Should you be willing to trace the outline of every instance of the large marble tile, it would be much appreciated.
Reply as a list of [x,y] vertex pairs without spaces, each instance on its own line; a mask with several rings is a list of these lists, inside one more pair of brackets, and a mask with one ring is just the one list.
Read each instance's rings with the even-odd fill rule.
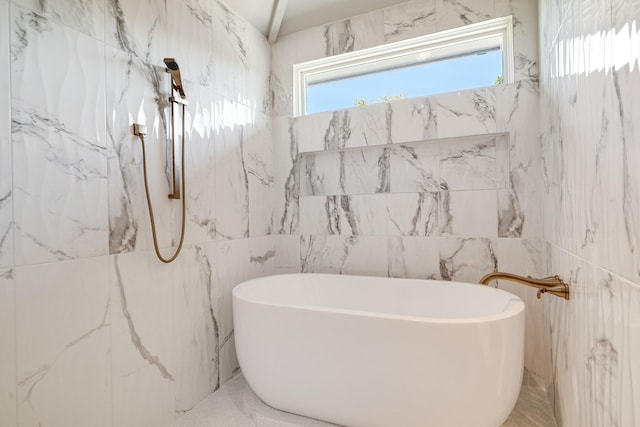
[[[508,156],[508,186],[504,186],[504,191],[498,192],[499,210],[499,232],[501,237],[525,237],[529,238],[541,236],[542,230],[542,199],[540,181],[542,174],[541,149],[538,141],[539,117],[539,95],[537,86],[523,82],[510,85],[506,85],[496,89],[497,95],[497,125],[500,131],[508,132],[509,137]],[[532,177],[541,177],[536,179]]]
[[274,148],[272,142],[272,132],[270,118],[261,114],[256,114],[254,121],[246,126],[243,131],[243,160],[247,171],[249,204],[249,229],[251,237],[263,236],[272,234],[274,230],[275,212],[274,200],[275,192],[275,169]]
[[291,118],[273,118],[273,140],[276,170],[275,185],[275,231],[280,234],[289,234],[297,232],[299,217],[300,173],[300,158],[298,154],[298,134]]
[[445,140],[439,142],[439,151],[438,160],[440,188],[451,190],[479,190],[507,188],[509,180],[509,165],[510,161],[509,148],[510,135],[502,134],[479,135],[469,138]]
[[250,232],[249,225],[249,180],[243,150],[243,136],[244,128],[252,123],[254,112],[247,107],[224,97],[216,97],[214,117],[215,125],[214,137],[215,141],[215,178],[216,208],[216,232],[222,239],[247,238]]
[[439,204],[438,221],[441,236],[478,237],[498,237],[498,220],[497,197],[496,191],[490,190],[484,191],[447,191],[439,193]]
[[390,148],[390,188],[392,192],[416,192],[446,190],[477,190],[507,188],[509,180],[508,171],[509,157],[508,134],[488,134],[462,138],[444,139],[395,145]]
[[324,273],[378,276],[387,276],[387,238],[380,236],[334,236],[306,235],[301,238],[301,265],[303,273]]
[[[176,233],[172,233],[172,223],[178,214],[180,202],[166,198],[170,191],[168,176],[168,153],[167,136],[170,132],[170,112],[167,101],[170,81],[168,75],[155,63],[142,62],[130,53],[107,47],[107,92],[112,95],[107,98],[109,151],[108,167],[109,227],[109,250],[111,254],[136,251],[145,251],[152,248],[151,226],[144,185],[142,143],[132,132],[133,122],[147,126],[145,142],[148,184],[154,212],[159,246],[163,248],[170,246]],[[195,166],[190,162],[195,147],[189,147],[186,153],[187,172],[191,174]],[[191,189],[188,185],[188,204],[193,205]],[[194,230],[191,226],[197,219],[190,217],[189,231]],[[201,211],[199,204],[194,211],[197,216]],[[192,117],[198,117],[198,111]]]
[[394,193],[407,192],[436,192],[440,190],[439,172],[440,172],[438,159],[439,151],[439,144],[428,141],[421,144],[403,144],[390,148],[390,192]]
[[436,31],[436,24],[437,20],[436,11],[436,0],[413,0],[383,10],[384,16],[384,32],[385,42],[391,42],[408,39],[432,33]]
[[249,239],[249,250],[248,278],[250,279],[268,276],[274,274],[276,262],[276,239],[272,236],[264,236]]
[[341,142],[348,138],[350,131],[348,124],[348,113],[345,114],[338,112],[322,112],[300,116],[292,119],[292,126],[294,126],[296,131],[296,135],[300,135],[298,142],[298,151],[302,153],[320,151],[331,149],[328,144],[333,141],[333,149],[338,149]]
[[318,153],[308,153],[302,156],[300,168],[301,196],[367,194],[384,193],[389,191],[389,149],[380,147],[373,147],[366,149],[358,149],[342,151],[333,151]]
[[[607,248],[614,258],[611,264],[614,269],[636,283],[640,283],[640,227],[639,223],[640,201],[640,173],[634,164],[632,159],[638,158],[640,151],[639,130],[636,122],[640,104],[632,95],[640,86],[638,78],[638,69],[633,67],[635,62],[631,62],[616,72],[613,76],[616,93],[614,104],[619,106],[617,122],[619,120],[622,137],[622,179],[617,183],[621,188],[619,198],[622,202],[622,218],[617,217],[619,228],[616,234],[617,238],[612,238]],[[633,52],[630,61],[637,61],[637,52]],[[623,248],[616,249],[616,243],[624,242]],[[638,37],[637,33],[632,35],[636,42]],[[638,17],[637,10],[634,17]]]
[[11,95],[13,100],[25,103],[28,109],[36,112],[61,134],[72,134],[87,145],[106,146],[105,129],[105,106],[104,77],[105,63],[103,43],[97,40],[55,22],[50,21],[44,16],[12,4],[11,11]]
[[28,9],[48,20],[56,22],[66,26],[102,41],[105,39],[105,1],[91,1],[73,0],[53,1],[25,0],[23,1],[14,1],[16,4]]
[[437,116],[433,99],[432,97],[425,98],[421,97],[395,101],[387,104],[388,115],[390,115],[389,128],[390,137],[392,143],[401,143],[433,139],[437,138]]
[[4,269],[0,271],[0,335],[4,343],[0,348],[0,424],[7,427],[17,426],[17,395],[16,391],[17,375],[15,339],[16,334],[15,325],[15,293],[14,274],[13,270]]
[[234,100],[245,102],[248,93],[247,84],[248,67],[247,46],[247,28],[248,24],[223,2],[218,0],[213,0],[213,58],[214,58],[212,71],[214,76],[214,88],[218,94],[222,95]]
[[[187,218],[185,240],[190,243],[200,243],[216,239],[216,205],[217,201],[215,187],[216,177],[215,154],[215,145],[217,141],[214,135],[214,124],[215,98],[210,88],[210,82],[204,87],[202,83],[194,82],[195,93],[189,95],[190,103],[186,110],[185,131],[186,179],[186,190],[187,198],[186,202]],[[177,236],[180,218],[174,215],[172,235]],[[180,206],[181,201],[170,201],[174,209]],[[161,189],[166,188],[163,181]],[[178,115],[177,120],[182,116]]]
[[[12,127],[14,179],[13,203],[16,217],[14,239],[18,265],[107,254],[106,192],[107,182],[104,119],[104,49],[99,41],[55,23],[48,23],[45,18],[13,5],[12,10]],[[44,63],[48,72],[41,73]]]
[[440,238],[440,251],[439,255],[440,261],[440,275],[443,280],[450,280],[474,283],[478,283],[481,278],[488,273],[496,271],[498,263],[496,252],[497,239],[481,238],[464,238],[449,237],[445,238]]
[[275,273],[297,273],[301,271],[300,242],[301,238],[297,235],[279,235],[274,236],[275,240],[276,255],[275,258]]
[[395,194],[388,194],[386,199],[387,223],[387,235],[392,236],[420,236],[425,237],[438,236],[440,232],[438,226],[438,193],[399,193]]
[[436,0],[436,27],[438,31],[441,31],[490,19],[494,17],[495,5],[493,0]]
[[439,246],[439,238],[412,237],[390,237],[388,240],[388,269],[389,277],[428,279],[440,279]]
[[250,279],[251,277],[248,267],[250,256],[250,239],[238,239],[240,240],[221,241],[217,242],[216,256],[217,274],[216,280],[218,280],[217,293],[214,297],[220,313],[220,318],[221,336],[223,341],[227,340],[229,335],[233,333],[232,306],[232,299],[231,290],[238,284]]
[[387,144],[390,140],[387,121],[388,109],[388,104],[380,103],[357,108],[338,111],[313,114],[295,118],[295,125],[300,136],[299,145],[299,152],[307,152],[371,146]]
[[386,201],[386,195],[355,195],[351,196],[324,196],[304,197],[300,198],[300,234],[328,235],[387,235],[387,225],[385,211],[387,206]]
[[111,328],[112,358],[113,424],[120,426],[142,426],[157,427],[170,425],[174,417],[176,401],[175,395],[176,371],[173,355],[173,298],[172,281],[174,265],[163,265],[152,252],[136,252],[110,256]]
[[553,410],[552,404],[548,399],[544,389],[525,385],[522,388],[514,409],[502,427],[557,427],[558,425]]
[[[280,411],[270,407],[260,400],[251,389],[242,375],[238,375],[230,381],[218,392],[210,396],[186,415],[174,423],[172,427],[207,427],[213,425],[244,427],[330,427],[336,425],[317,420],[308,418]],[[521,391],[515,408],[502,427],[556,427],[550,403],[546,398],[543,390],[528,386],[524,386]]]
[[439,138],[463,136],[490,133],[496,132],[496,94],[494,88],[489,87],[438,95],[436,108]]
[[175,410],[178,415],[191,409],[199,402],[220,387],[219,352],[220,345],[218,311],[214,298],[217,294],[216,287],[220,284],[216,279],[216,243],[206,245],[186,246],[176,263],[173,284],[173,355],[175,370]]
[[[166,4],[167,14],[166,31],[168,35],[166,45],[162,47],[166,50],[163,57],[151,58],[149,62],[161,64],[164,57],[174,57],[179,65],[183,84],[185,79],[193,83],[189,86],[185,85],[186,98],[191,99],[196,90],[212,89],[215,83],[215,75],[213,71],[215,64],[213,44],[214,19],[213,14],[214,0],[192,0],[188,1],[176,0],[168,0]],[[192,86],[200,86],[196,89]]]
[[288,36],[280,37],[277,43],[271,47],[271,66],[270,85],[271,89],[270,94],[270,101],[272,105],[273,117],[285,117],[293,115],[293,81],[292,64],[298,62],[297,57],[298,34],[296,33]]
[[[10,85],[10,63],[7,59],[0,67],[0,120],[0,268],[13,266],[13,232],[12,225],[13,215],[12,192],[12,158],[11,135],[11,108]],[[10,24],[9,1],[0,2],[0,57],[9,59],[10,51]]]
[[10,139],[0,139],[0,267],[9,267],[13,265],[13,195],[11,173],[12,169],[11,164],[11,148]]
[[251,26],[247,30],[247,36],[246,40],[247,44],[247,94],[244,103],[259,113],[265,114],[271,116],[273,107],[271,87],[271,73],[272,67],[271,52],[272,48],[263,34]]
[[[525,319],[525,366],[537,379],[538,385],[548,388],[552,383],[551,350],[550,332],[551,328],[548,316],[549,298],[545,297],[538,300],[536,289],[507,281],[499,281],[498,287],[518,295],[525,303],[526,314]],[[498,270],[525,276],[540,278],[547,276],[546,259],[546,245],[537,239],[500,238],[497,242],[496,255],[498,262]]]
[[495,17],[513,15],[513,39],[514,53],[515,81],[522,81],[537,82],[539,78],[539,66],[540,62],[538,57],[540,38],[538,33],[539,25],[539,17],[538,10],[540,2],[513,0],[495,0]]
[[[555,328],[551,328],[552,354],[557,413],[561,414],[563,425],[636,425],[638,404],[634,397],[634,386],[638,380],[638,314],[639,294],[637,285],[585,261],[551,244],[548,257],[550,269],[565,279],[571,285],[572,299],[570,303],[560,300],[551,300],[550,319]],[[583,396],[579,400],[572,396]]]
[[107,183],[107,157],[105,149],[84,139],[49,114],[31,108],[28,104],[16,100],[13,104],[12,130],[13,134],[14,188],[13,198],[15,221],[14,243],[16,264],[21,265],[102,255],[108,254]]
[[[238,284],[251,278],[250,260],[252,252],[250,241],[254,239],[239,239],[241,240],[221,241],[217,243],[216,256],[217,273],[216,277],[217,285],[215,286],[216,292],[213,297],[214,304],[217,308],[219,324],[220,380],[222,384],[226,381],[238,370],[238,364],[235,354],[235,349],[232,308],[232,289]],[[265,256],[264,252],[261,256]]]
[[374,11],[336,22],[324,26],[324,39],[326,46],[325,56],[331,56],[354,51],[379,45],[384,42],[383,33],[383,14],[379,11]]
[[49,425],[54,426],[87,425],[108,427],[112,425],[111,383],[110,304],[108,281],[108,257],[100,257],[92,259],[17,268],[15,272],[16,294],[16,342],[18,409],[21,426]]
[[105,39],[107,44],[124,52],[138,60],[156,64],[161,62],[163,58],[171,55],[166,52],[169,40],[168,27],[168,13],[166,1],[161,3],[149,1],[123,0],[105,0],[106,9],[105,28]]

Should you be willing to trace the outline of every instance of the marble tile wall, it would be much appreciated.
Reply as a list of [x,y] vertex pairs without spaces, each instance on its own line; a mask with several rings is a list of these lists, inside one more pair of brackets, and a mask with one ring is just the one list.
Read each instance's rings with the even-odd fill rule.
[[[542,228],[540,149],[538,131],[537,4],[526,0],[484,1],[415,0],[347,20],[283,36],[272,50],[274,107],[273,131],[274,151],[277,160],[275,230],[278,234],[276,268],[281,271],[323,272],[453,280],[476,282],[485,274],[496,269],[537,276],[545,274],[545,249],[540,243]],[[291,118],[291,64],[413,37],[509,14],[514,16],[516,83],[404,100]],[[551,357],[549,332],[535,323],[543,320],[543,306],[526,288],[509,287],[525,299],[528,311],[526,364],[542,386],[551,382]]]
[[577,2],[542,0],[540,4],[541,78],[540,123],[544,180],[544,218],[543,237],[547,246],[549,272],[560,274],[571,281],[575,299],[569,303],[554,300],[548,311],[552,341],[553,367],[557,417],[567,426],[630,426],[639,424],[640,400],[637,392],[640,382],[640,322],[638,318],[640,286],[640,174],[633,162],[640,157],[640,144],[636,129],[640,112],[635,95],[640,87],[638,46],[640,11],[637,2],[593,0]]
[[[173,0],[162,2],[126,0],[0,1],[0,225],[0,426],[71,425],[165,427],[227,381],[236,371],[230,291],[239,281],[275,272],[274,155],[271,139],[270,48],[263,36],[219,0]],[[182,132],[186,137],[187,210],[185,247],[175,264],[163,265],[154,256],[145,196],[140,142],[130,134],[132,122],[146,124],[149,180],[161,250],[166,254],[177,246],[181,221],[180,203],[168,200],[166,135],[169,112],[166,100],[169,84],[161,59],[172,56],[178,60],[189,102]]]

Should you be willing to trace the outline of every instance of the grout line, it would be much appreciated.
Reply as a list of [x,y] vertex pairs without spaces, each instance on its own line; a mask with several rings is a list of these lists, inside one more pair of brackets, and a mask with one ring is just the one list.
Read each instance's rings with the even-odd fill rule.
[[14,147],[12,127],[13,113],[13,103],[12,84],[13,70],[11,58],[11,47],[13,20],[13,1],[7,1],[6,6],[7,18],[8,24],[6,30],[6,36],[8,58],[2,58],[7,60],[8,82],[8,91],[7,95],[8,105],[9,137],[8,141],[10,153],[11,171],[10,181],[11,201],[11,219],[9,232],[11,236],[11,254],[10,261],[12,274],[13,300],[13,347],[14,364],[13,362],[14,374],[14,385],[13,389],[15,402],[15,419],[19,426],[18,370],[18,316],[16,276],[15,259],[16,244],[15,233],[15,197],[14,176],[15,172],[14,153]]
[[544,238],[541,238],[541,241],[574,258],[581,262],[590,266],[596,268],[613,276],[622,282],[632,287],[640,289],[640,283],[637,283],[608,268],[594,263],[594,262],[574,253],[555,244],[550,242]]

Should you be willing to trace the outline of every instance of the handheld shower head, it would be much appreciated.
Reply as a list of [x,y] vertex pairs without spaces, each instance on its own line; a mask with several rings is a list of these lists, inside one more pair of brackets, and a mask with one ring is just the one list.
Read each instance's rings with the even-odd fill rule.
[[186,96],[182,84],[180,71],[177,63],[175,58],[164,58],[164,62],[167,68],[167,71],[171,74],[173,86],[179,93],[182,98],[186,98]]

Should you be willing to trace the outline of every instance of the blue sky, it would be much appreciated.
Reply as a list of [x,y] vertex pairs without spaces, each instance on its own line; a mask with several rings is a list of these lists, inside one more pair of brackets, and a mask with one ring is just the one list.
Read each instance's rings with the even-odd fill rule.
[[414,97],[492,85],[498,76],[502,75],[502,53],[499,49],[479,55],[473,55],[440,61],[422,64],[334,81],[315,84],[308,87],[307,92],[307,113],[310,113],[354,107],[356,99],[364,99],[367,103],[378,102],[381,96],[393,96],[401,94],[407,97]]

